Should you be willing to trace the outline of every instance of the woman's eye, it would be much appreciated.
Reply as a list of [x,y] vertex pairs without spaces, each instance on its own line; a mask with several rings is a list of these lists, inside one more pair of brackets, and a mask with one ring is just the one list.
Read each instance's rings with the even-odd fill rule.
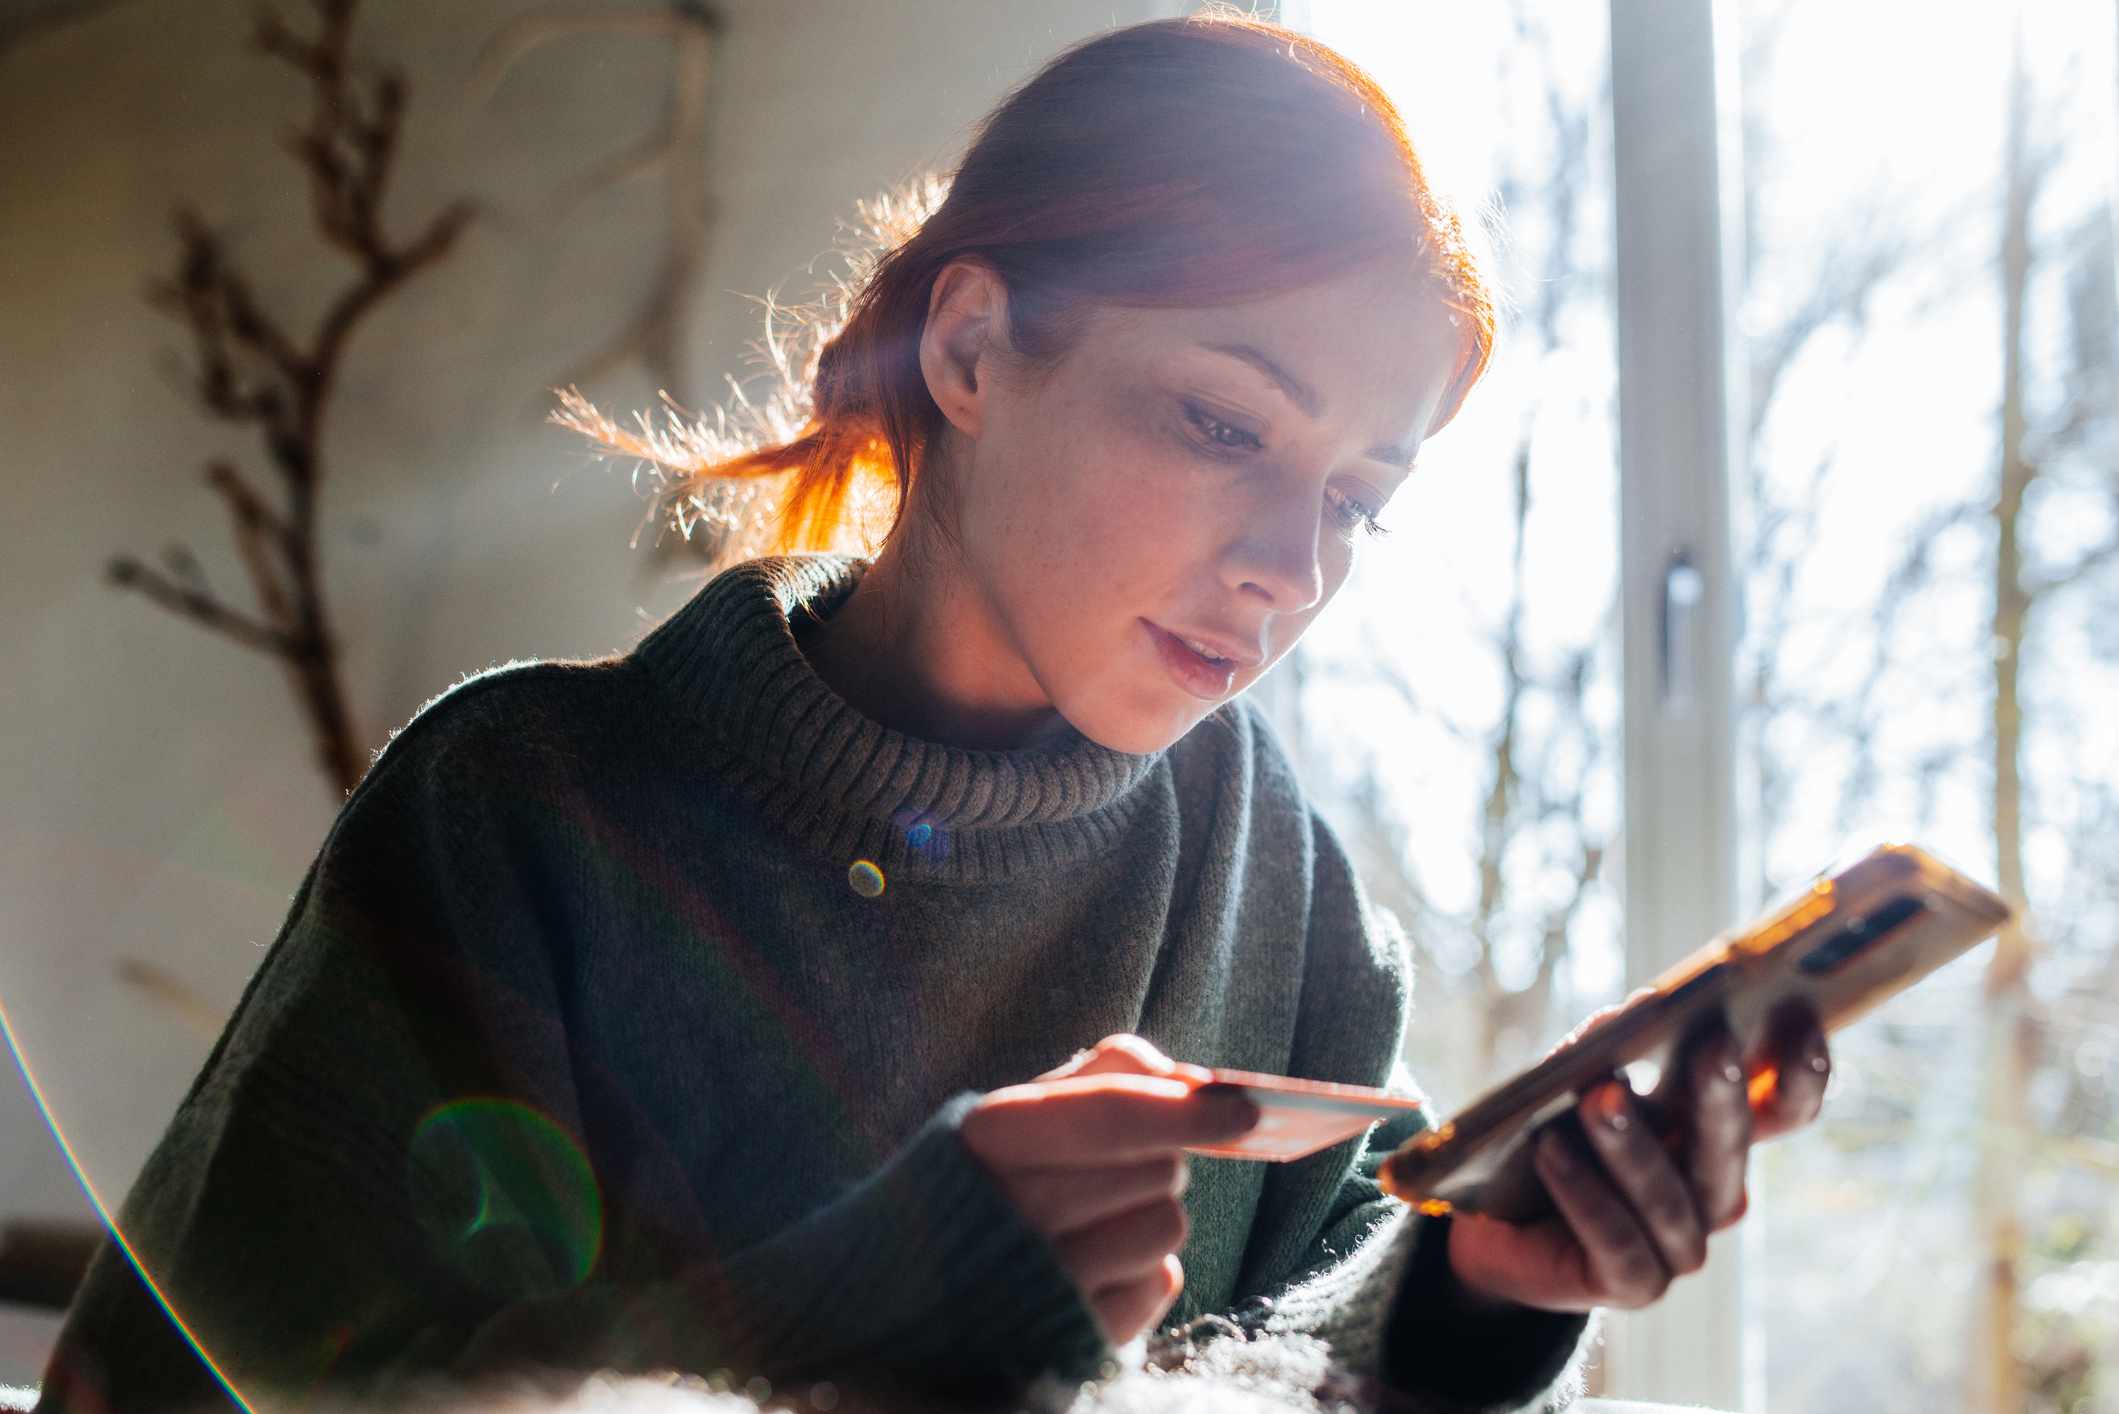
[[[1186,402],[1183,406],[1186,420],[1219,451],[1246,451],[1263,449],[1262,439],[1250,431],[1217,418],[1196,404]],[[1390,531],[1378,523],[1379,509],[1370,507],[1335,488],[1328,488],[1325,496],[1338,529],[1344,534],[1362,530],[1372,536],[1386,536]]]
[[1184,408],[1186,418],[1206,438],[1218,448],[1229,450],[1254,450],[1262,448],[1263,443],[1259,437],[1247,430],[1216,418],[1195,404],[1185,403]]
[[1370,535],[1378,537],[1389,534],[1389,530],[1378,523],[1379,510],[1373,509],[1333,488],[1327,488],[1327,498],[1343,531],[1364,530]]

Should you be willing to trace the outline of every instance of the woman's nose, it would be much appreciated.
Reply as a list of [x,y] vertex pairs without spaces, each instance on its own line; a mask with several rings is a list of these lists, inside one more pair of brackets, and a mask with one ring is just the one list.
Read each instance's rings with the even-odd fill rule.
[[1317,508],[1301,498],[1282,498],[1276,507],[1247,527],[1244,537],[1229,551],[1226,573],[1239,590],[1251,589],[1263,595],[1276,613],[1294,614],[1316,607],[1324,594],[1323,575],[1318,553],[1319,523]]

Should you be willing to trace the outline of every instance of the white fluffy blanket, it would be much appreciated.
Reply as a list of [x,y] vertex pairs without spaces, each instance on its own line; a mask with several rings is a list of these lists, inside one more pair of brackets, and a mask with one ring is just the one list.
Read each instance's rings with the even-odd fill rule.
[[[1070,1387],[1048,1377],[1029,1388],[1024,1399],[977,1414],[1295,1414],[1385,1414],[1390,1405],[1376,1383],[1335,1368],[1323,1343],[1307,1335],[1262,1333],[1250,1337],[1228,1336],[1196,1344],[1163,1342],[1151,1356],[1145,1335],[1119,1350],[1097,1380]],[[763,1410],[813,1414],[960,1414],[972,1407],[825,1383],[776,1389],[759,1380],[746,1389],[729,1389],[726,1378],[673,1373],[657,1376],[577,1375],[466,1386],[434,1383],[389,1406],[387,1414],[648,1414],[759,1414]],[[376,1405],[330,1405],[314,1414],[386,1414]]]
[[[1096,1380],[1070,1386],[1047,1376],[1010,1404],[985,1407],[822,1382],[775,1389],[761,1380],[733,1389],[725,1376],[665,1372],[657,1375],[550,1373],[468,1384],[436,1380],[417,1386],[387,1405],[323,1399],[305,1404],[305,1414],[662,1414],[1067,1414],[1393,1414],[1394,1402],[1378,1383],[1335,1366],[1325,1343],[1301,1334],[1240,1333],[1204,1340],[1142,1336],[1117,1351]],[[1621,1408],[1596,1401],[1573,1403],[1581,1387],[1578,1368],[1561,1380],[1541,1414],[1571,1405],[1577,1411]],[[0,1410],[31,1408],[32,1390],[0,1387],[19,1402],[0,1397]]]

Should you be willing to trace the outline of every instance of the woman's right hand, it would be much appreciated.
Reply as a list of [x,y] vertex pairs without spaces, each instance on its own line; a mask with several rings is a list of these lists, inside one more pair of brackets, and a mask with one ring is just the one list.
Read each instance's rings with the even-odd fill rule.
[[1203,1067],[1173,1061],[1141,1037],[1120,1032],[1035,1080],[990,1091],[962,1118],[961,1135],[1031,1226],[1046,1237],[1113,1345],[1123,1344],[1159,1321],[1183,1289],[1183,1269],[1176,1254],[1190,1231],[1182,1197],[1189,1179],[1185,1146],[1224,1142],[1254,1127],[1258,1108],[1238,1093],[1201,1089],[1212,1077]]

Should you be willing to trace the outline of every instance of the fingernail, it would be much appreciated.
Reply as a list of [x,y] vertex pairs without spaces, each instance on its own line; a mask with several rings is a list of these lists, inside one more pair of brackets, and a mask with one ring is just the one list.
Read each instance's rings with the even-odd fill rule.
[[1809,1056],[1807,1064],[1815,1072],[1822,1074],[1829,1070],[1829,1062],[1826,1056],[1821,1053],[1814,1052]]
[[1708,1064],[1714,1067],[1714,1074],[1730,1085],[1742,1085],[1744,1081],[1744,1057],[1735,1047],[1735,1037],[1725,1037],[1721,1043],[1716,1043],[1708,1058]]
[[1209,1096],[1207,1103],[1213,1106],[1216,1116],[1227,1124],[1240,1130],[1247,1130],[1255,1126],[1262,1114],[1261,1108],[1238,1087],[1217,1083],[1208,1086],[1201,1092]]
[[1623,1133],[1630,1128],[1631,1121],[1626,1109],[1626,1099],[1624,1094],[1617,1086],[1607,1086],[1598,1096],[1596,1105],[1599,1116],[1612,1131]]

